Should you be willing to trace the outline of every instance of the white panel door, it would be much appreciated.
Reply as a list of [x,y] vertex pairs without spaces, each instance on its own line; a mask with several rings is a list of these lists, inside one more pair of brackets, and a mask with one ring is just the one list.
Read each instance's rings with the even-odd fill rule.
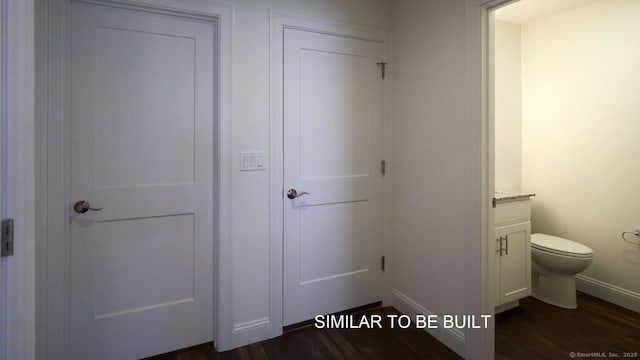
[[[380,70],[376,63],[383,60],[383,47],[380,43],[286,28],[284,36],[284,154],[284,326],[312,319],[315,315],[337,312],[381,300],[382,208],[381,140],[382,112],[382,82]],[[291,188],[310,193],[290,200],[286,193]]]
[[[212,341],[213,325],[213,226],[215,216],[213,206],[214,146],[214,56],[215,24],[186,18],[75,2],[72,6],[71,81],[70,302],[70,353],[72,359],[134,359]],[[74,209],[74,203],[84,200],[99,211],[80,213]]]

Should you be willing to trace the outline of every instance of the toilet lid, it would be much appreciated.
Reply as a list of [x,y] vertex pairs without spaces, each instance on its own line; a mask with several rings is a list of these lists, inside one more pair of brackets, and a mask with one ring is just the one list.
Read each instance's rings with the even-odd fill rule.
[[545,234],[537,233],[531,235],[531,242],[532,246],[541,250],[547,250],[552,252],[556,252],[580,255],[592,255],[593,250],[586,246],[576,242],[562,238]]

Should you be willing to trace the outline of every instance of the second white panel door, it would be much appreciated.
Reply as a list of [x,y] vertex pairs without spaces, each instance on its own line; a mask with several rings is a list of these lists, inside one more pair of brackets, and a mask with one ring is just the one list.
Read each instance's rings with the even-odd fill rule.
[[[376,302],[381,300],[382,210],[382,176],[381,172],[382,148],[382,78],[378,64],[383,58],[383,43],[299,30],[286,29],[284,35],[284,275],[284,326],[311,319],[316,315],[336,312]],[[296,189],[298,197],[291,200],[287,194],[288,189]]]

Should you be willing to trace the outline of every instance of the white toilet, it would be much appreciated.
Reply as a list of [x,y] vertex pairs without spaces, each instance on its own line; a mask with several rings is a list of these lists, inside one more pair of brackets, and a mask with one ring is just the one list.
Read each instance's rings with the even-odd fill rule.
[[539,233],[531,234],[532,272],[532,287],[533,297],[547,303],[564,308],[573,309],[577,308],[576,295],[575,275],[588,267],[593,257],[593,250],[586,246],[566,239]]

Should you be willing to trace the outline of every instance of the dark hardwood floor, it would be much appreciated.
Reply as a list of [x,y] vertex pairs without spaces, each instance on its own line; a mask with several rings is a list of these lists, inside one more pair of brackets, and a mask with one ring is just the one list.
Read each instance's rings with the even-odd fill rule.
[[[571,359],[571,352],[578,353],[575,358],[603,358],[592,353],[617,353],[621,359],[640,359],[640,314],[625,309],[585,294],[578,293],[578,310],[568,310],[555,307],[531,298],[520,300],[520,306],[496,316],[496,359],[522,360],[531,359]],[[242,360],[323,359],[458,359],[461,358],[422,329],[391,329],[386,323],[383,329],[361,329],[357,330],[335,329],[317,329],[312,326],[290,331],[280,337],[221,353],[216,352],[211,343],[150,358],[154,360],[238,359]],[[394,308],[381,308],[364,312],[364,314],[398,314]]]
[[[456,354],[423,330],[414,328],[406,329],[391,329],[388,323],[383,323],[382,329],[320,329],[310,326],[286,332],[283,336],[222,353],[215,352],[212,344],[205,344],[196,347],[154,357],[149,359],[158,360],[234,359],[249,360],[285,360],[344,359],[348,360],[355,359],[461,359]],[[359,315],[382,314],[399,314],[395,309],[387,307],[367,311]]]
[[621,359],[640,359],[640,314],[620,307],[578,291],[578,309],[568,310],[552,306],[532,298],[521,299],[519,307],[500,314],[496,318],[496,359],[571,359],[571,352],[578,358],[604,358],[598,354],[579,356],[579,353],[603,353],[610,356],[609,352],[617,353]]

